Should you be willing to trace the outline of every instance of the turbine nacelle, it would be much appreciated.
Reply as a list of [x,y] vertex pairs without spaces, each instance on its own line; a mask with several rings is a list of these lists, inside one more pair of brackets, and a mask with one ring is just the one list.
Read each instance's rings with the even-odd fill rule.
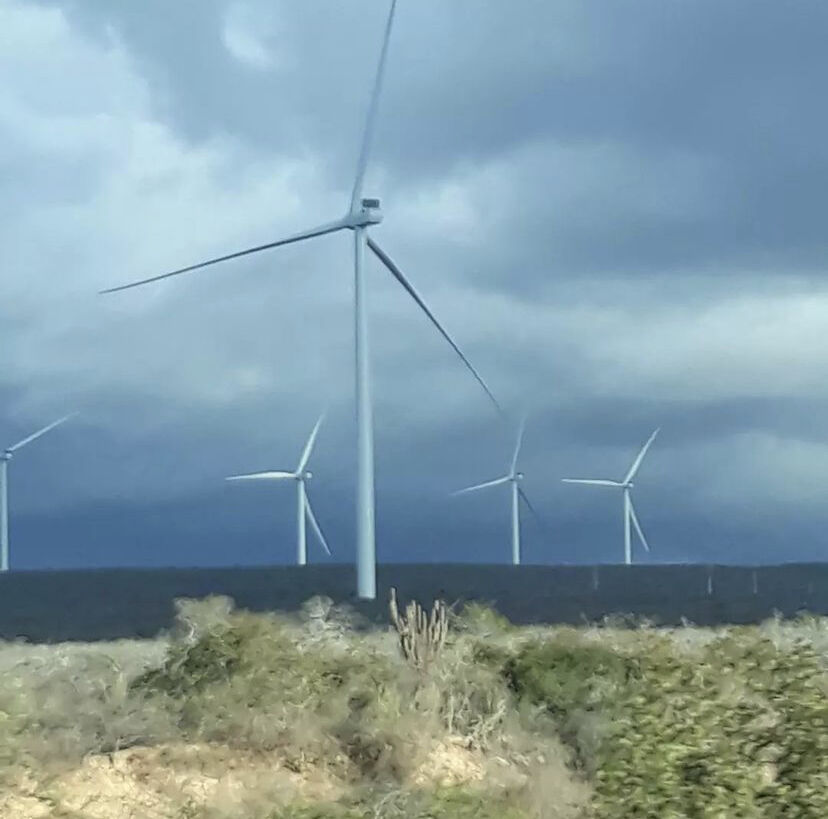
[[302,473],[300,473],[297,477],[301,480],[309,480],[313,478],[313,473],[310,471],[306,471]]
[[518,472],[514,474],[513,479],[517,481],[520,481],[524,479],[524,473],[520,472]]
[[363,198],[360,203],[360,207],[350,215],[351,227],[365,227],[378,224],[382,222],[383,216],[381,209],[381,204],[379,198]]
[[9,461],[14,457],[12,452],[8,451],[3,451],[0,455],[0,461]]

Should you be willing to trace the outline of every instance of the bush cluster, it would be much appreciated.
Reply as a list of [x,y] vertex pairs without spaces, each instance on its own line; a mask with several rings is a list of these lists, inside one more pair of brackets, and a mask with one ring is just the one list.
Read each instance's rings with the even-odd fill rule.
[[356,638],[306,641],[294,622],[282,617],[233,611],[171,642],[164,664],[141,675],[131,685],[133,691],[174,716],[180,735],[191,740],[206,740],[266,749],[292,749],[308,763],[345,755],[362,777],[388,774],[397,779],[418,762],[419,744],[444,733],[465,738],[467,746],[482,749],[499,734],[511,695],[496,669],[474,664],[467,640],[448,646],[425,675],[405,664],[389,631],[386,641]]
[[[363,632],[326,626],[327,608],[309,626],[286,616],[233,611],[231,600],[183,603],[163,657],[155,650],[127,667],[90,648],[54,650],[55,664],[16,666],[0,689],[0,772],[22,762],[32,770],[61,761],[77,764],[84,755],[141,744],[186,743],[244,753],[276,751],[281,765],[295,774],[325,769],[347,793],[336,803],[275,805],[268,797],[245,808],[244,819],[463,819],[722,819],[825,819],[828,815],[828,642],[823,622],[812,618],[800,626],[775,622],[756,628],[661,630],[639,624],[626,627],[518,629],[490,608],[472,604],[451,619],[450,637],[428,669],[414,669],[401,658],[394,632]],[[477,759],[490,762],[481,785],[427,788],[413,775],[429,750],[450,740]],[[194,819],[229,819],[208,806],[193,804],[180,815]],[[498,763],[507,761],[523,780],[497,780]]]
[[[598,638],[586,639],[582,629],[553,629],[548,636],[514,641],[515,628],[493,610],[474,604],[452,621],[459,636],[453,646],[455,663],[462,657],[463,673],[446,673],[446,662],[436,668],[427,693],[413,680],[406,694],[451,727],[484,743],[497,728],[504,711],[503,691],[492,680],[498,673],[518,701],[542,706],[574,753],[574,763],[594,785],[593,806],[597,819],[753,817],[828,817],[828,710],[823,660],[810,644],[794,640],[778,645],[753,628],[732,629],[683,652],[668,635],[647,627],[619,632],[608,626]],[[403,669],[386,655],[372,651],[303,651],[276,618],[235,612],[190,643],[174,643],[164,665],[136,682],[143,689],[186,701],[181,724],[207,734],[225,740],[239,736],[240,723],[224,710],[241,702],[270,714],[292,707],[319,713],[347,691],[333,737],[363,778],[381,771],[400,779],[407,749],[399,744],[399,734],[381,712],[401,718],[407,689],[400,686]],[[458,816],[471,795],[442,795]]]
[[589,642],[565,631],[557,638],[532,641],[521,646],[500,665],[516,695],[544,705],[553,716],[563,737],[574,746],[595,787],[595,814],[602,819],[752,817],[800,817],[806,819],[828,816],[828,709],[825,673],[815,649],[801,642],[782,649],[747,628],[713,640],[692,654],[682,654],[669,639],[646,630],[639,633],[634,650]]

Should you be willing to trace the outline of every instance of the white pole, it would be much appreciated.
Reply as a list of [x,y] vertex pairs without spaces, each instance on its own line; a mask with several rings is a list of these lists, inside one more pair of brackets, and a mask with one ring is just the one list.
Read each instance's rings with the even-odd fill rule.
[[520,531],[519,508],[519,493],[517,480],[512,479],[512,561],[513,565],[520,565]]
[[373,600],[376,596],[375,514],[372,403],[369,360],[369,346],[364,277],[364,261],[366,238],[364,227],[356,227],[355,231],[355,314],[356,374],[357,467],[356,532],[357,570],[357,594],[360,599]]
[[625,562],[626,566],[631,564],[631,542],[630,519],[630,500],[629,491],[626,487],[624,490],[624,528]]
[[7,474],[8,462],[4,457],[0,462],[0,572],[7,572],[9,569],[9,548],[8,515]]
[[758,592],[758,579],[756,570],[754,569],[752,572],[752,591],[755,596]]
[[297,549],[297,565],[304,566],[307,562],[306,533],[305,486],[303,478],[297,481],[298,486],[297,499],[298,497],[297,515],[298,538]]

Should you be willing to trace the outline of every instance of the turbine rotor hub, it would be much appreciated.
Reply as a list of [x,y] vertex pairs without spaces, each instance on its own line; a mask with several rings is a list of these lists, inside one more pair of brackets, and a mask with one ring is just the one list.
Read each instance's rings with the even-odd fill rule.
[[4,451],[0,456],[0,460],[5,461],[10,461],[13,457],[13,453],[9,451]]

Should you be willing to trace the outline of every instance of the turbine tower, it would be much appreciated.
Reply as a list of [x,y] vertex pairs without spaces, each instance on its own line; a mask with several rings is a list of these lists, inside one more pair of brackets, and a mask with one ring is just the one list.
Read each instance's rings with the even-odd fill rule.
[[496,479],[462,489],[451,494],[456,496],[499,485],[510,484],[511,501],[512,543],[512,565],[520,565],[521,561],[520,528],[520,502],[521,498],[540,523],[540,516],[532,505],[520,484],[524,477],[524,473],[517,471],[517,465],[525,428],[525,419],[520,426],[516,444],[508,473],[504,476]]
[[561,479],[566,483],[616,487],[623,489],[624,521],[624,544],[625,564],[630,565],[632,561],[631,540],[631,522],[634,527],[646,551],[649,552],[649,547],[638,520],[631,498],[631,491],[634,485],[632,481],[641,465],[644,457],[661,428],[657,428],[641,449],[628,472],[622,481],[616,481],[601,479]]
[[14,456],[15,452],[30,443],[77,414],[73,413],[57,420],[4,450],[0,455],[0,572],[7,572],[9,568],[9,543],[8,520],[8,465]]
[[399,267],[368,233],[369,229],[382,221],[379,198],[363,198],[363,180],[370,152],[378,103],[384,75],[390,37],[397,0],[392,0],[371,99],[348,210],[343,217],[278,240],[225,255],[149,278],[101,291],[107,294],[179,275],[211,265],[278,247],[345,230],[354,231],[354,295],[356,386],[357,464],[356,522],[357,538],[357,594],[360,599],[376,599],[375,510],[372,399],[364,273],[366,247],[374,254],[407,292],[453,349],[480,384],[501,415],[502,410],[485,382],[432,312]]
[[330,556],[331,552],[313,511],[307,495],[306,482],[313,477],[307,467],[319,429],[325,416],[321,416],[314,427],[306,443],[295,471],[270,471],[227,477],[226,481],[266,480],[294,480],[297,484],[297,531],[298,535],[297,544],[297,564],[304,566],[307,562],[306,529],[306,520],[310,521],[312,527],[326,553]]

